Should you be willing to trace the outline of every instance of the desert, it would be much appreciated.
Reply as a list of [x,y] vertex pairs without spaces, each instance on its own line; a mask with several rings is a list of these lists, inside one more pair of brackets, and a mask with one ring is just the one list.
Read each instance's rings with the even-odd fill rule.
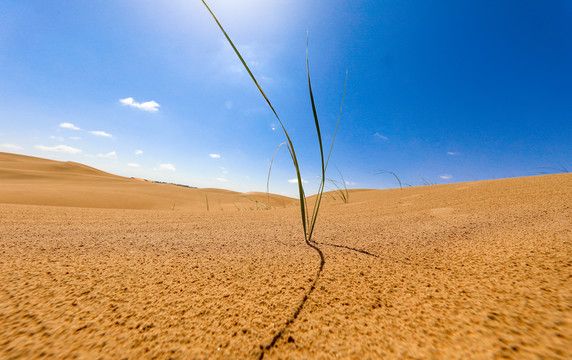
[[347,204],[333,192],[325,195],[312,243],[322,251],[324,262],[320,272],[320,255],[304,241],[296,199],[261,193],[242,193],[213,189],[197,189],[115,176],[83,165],[5,153],[0,154],[0,358],[11,359],[117,359],[209,359],[213,358],[326,359],[525,358],[566,359],[572,357],[572,285],[571,174],[562,174],[382,190],[350,190]]
[[0,1],[0,359],[348,359],[572,359],[572,106],[572,12],[571,1],[276,1],[254,0],[148,1]]

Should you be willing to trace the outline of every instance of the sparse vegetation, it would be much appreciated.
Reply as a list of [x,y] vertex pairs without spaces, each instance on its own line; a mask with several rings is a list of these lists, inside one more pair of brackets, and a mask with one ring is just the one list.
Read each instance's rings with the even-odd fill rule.
[[385,170],[381,170],[376,173],[378,174],[389,174],[394,176],[397,180],[399,184],[401,190],[402,188],[402,183],[398,176],[393,172]]
[[[278,121],[287,139],[286,144],[296,171],[302,224],[306,243],[310,246],[315,247],[311,242],[315,227],[323,194],[326,180],[326,172],[338,129],[342,111],[345,94],[346,85],[344,85],[344,90],[342,98],[342,104],[331,146],[327,158],[325,158],[320,127],[312,89],[309,69],[308,40],[306,46],[306,62],[308,86],[312,112],[316,128],[316,133],[319,145],[321,162],[321,179],[315,199],[313,208],[309,208],[304,189],[298,160],[293,143],[282,121],[268,98],[240,53],[221,24],[205,1],[201,0],[221,30],[241,62]],[[347,85],[347,71],[346,73],[346,83]]]
[[425,179],[427,178],[421,177],[420,177],[422,182],[422,186],[429,186],[438,184],[435,182],[437,181],[432,181]]
[[[328,182],[329,182],[335,187],[334,191],[338,194],[344,203],[348,203],[349,201],[349,192],[347,188],[347,184],[342,174],[338,168],[336,167],[341,179],[341,184],[340,186],[340,182],[330,178],[328,178]],[[335,200],[334,196],[331,197]]]
[[183,184],[174,183],[168,182],[157,181],[153,181],[154,183],[163,184],[173,185],[176,186],[188,188],[192,188],[196,189],[198,187],[192,186],[191,186]]
[[537,169],[543,169],[544,171],[540,173],[543,174],[550,174],[555,172],[562,173],[568,173],[570,172],[566,167],[562,166],[559,167],[540,167]]
[[259,359],[263,358],[266,351],[272,348],[288,326],[295,320],[301,311],[306,301],[315,288],[317,282],[325,263],[324,255],[316,243],[312,241],[312,236],[314,232],[326,181],[326,172],[339,126],[344,100],[348,74],[346,75],[339,116],[327,159],[324,154],[322,138],[311,82],[309,68],[308,43],[309,41],[307,36],[306,53],[306,63],[308,87],[313,116],[319,147],[321,162],[321,178],[313,207],[309,207],[306,197],[299,165],[298,160],[293,143],[283,123],[242,56],[214,14],[204,0],[201,0],[210,13],[238,57],[254,83],[270,108],[276,118],[282,129],[286,138],[286,145],[291,157],[292,162],[295,168],[298,187],[300,211],[305,243],[319,254],[320,259],[320,263],[318,271],[308,291],[290,319],[286,323],[284,327],[277,332],[269,344],[263,346]]

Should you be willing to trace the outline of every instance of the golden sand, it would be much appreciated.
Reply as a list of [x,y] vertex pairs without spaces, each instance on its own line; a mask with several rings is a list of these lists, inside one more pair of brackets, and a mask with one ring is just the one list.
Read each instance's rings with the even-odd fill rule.
[[[266,194],[245,194],[213,189],[193,189],[114,176],[83,165],[0,153],[0,358],[107,359],[174,359],[248,358],[287,359],[521,358],[572,359],[572,175],[565,174],[388,190],[351,190],[349,204],[328,196],[321,210],[314,238],[326,261],[319,275],[319,254],[305,243],[294,199],[272,195],[268,208]],[[317,285],[294,320],[290,321],[318,275]],[[283,331],[273,346],[268,347],[278,332]]]

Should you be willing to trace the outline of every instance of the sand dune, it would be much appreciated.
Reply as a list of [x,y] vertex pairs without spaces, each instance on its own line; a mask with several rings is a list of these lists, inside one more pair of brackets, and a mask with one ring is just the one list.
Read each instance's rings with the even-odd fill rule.
[[[409,359],[572,358],[572,175],[565,174],[388,190],[352,190],[349,204],[328,196],[321,211],[314,239],[324,255],[325,264],[318,276],[319,254],[304,243],[297,207],[287,205],[294,200],[275,196],[272,210],[251,206],[251,211],[235,208],[234,201],[262,205],[266,194],[243,194],[213,189],[190,189],[123,178],[78,165],[0,153],[0,358],[207,359],[215,358],[322,359]],[[293,322],[293,316],[318,275],[316,287]],[[205,194],[209,197],[210,211],[205,210]],[[226,207],[221,212],[216,198]],[[278,332],[282,335],[269,347]]]
[[110,174],[84,165],[72,162],[63,162],[6,153],[0,153],[0,203],[95,208],[136,209],[175,209],[189,211],[200,211],[252,209],[266,205],[273,207],[282,207],[295,204],[296,200],[284,196],[253,193],[242,193],[218,189],[204,189],[188,188],[171,184],[159,184],[145,179],[127,178]]

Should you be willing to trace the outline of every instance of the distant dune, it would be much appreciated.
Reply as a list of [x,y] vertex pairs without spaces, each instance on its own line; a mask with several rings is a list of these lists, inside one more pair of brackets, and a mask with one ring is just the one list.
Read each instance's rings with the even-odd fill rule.
[[296,200],[270,194],[270,207],[265,193],[240,193],[217,189],[194,189],[119,177],[83,165],[0,153],[0,359],[339,359],[572,359],[572,174],[564,174],[385,190],[352,190],[347,204],[334,192],[326,195],[313,239],[324,258],[304,241]]
[[128,178],[110,174],[75,162],[63,162],[0,152],[0,203],[75,207],[127,209],[174,209],[190,211],[236,210],[249,209],[266,206],[273,207],[283,207],[296,203],[295,199],[273,194],[257,193],[242,193],[219,189],[198,189],[159,183],[144,179]]

